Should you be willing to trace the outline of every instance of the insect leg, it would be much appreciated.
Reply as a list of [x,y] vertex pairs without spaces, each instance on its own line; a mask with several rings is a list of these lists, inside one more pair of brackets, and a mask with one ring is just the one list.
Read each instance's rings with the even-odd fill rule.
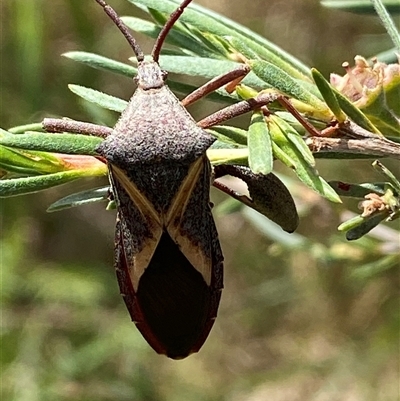
[[91,135],[100,137],[105,138],[110,135],[113,130],[111,128],[95,124],[78,121],[67,119],[61,119],[45,118],[42,123],[43,128],[48,132],[58,133],[65,132],[70,132],[85,135]]
[[186,107],[192,104],[203,97],[227,84],[228,84],[231,89],[227,88],[226,89],[229,93],[234,90],[234,87],[250,72],[250,68],[246,64],[241,64],[236,68],[229,72],[216,77],[212,79],[203,85],[198,88],[181,100],[181,104]]
[[[214,175],[215,179],[212,185],[237,200],[254,209],[267,217],[282,227],[282,229],[288,232],[295,231],[299,223],[299,219],[294,201],[290,193],[284,184],[272,173],[266,175],[260,174],[254,174],[249,167],[232,165],[220,165],[214,167]],[[239,193],[216,179],[225,175],[229,175],[238,178],[246,183],[250,197]]]
[[321,136],[321,133],[300,114],[284,95],[272,92],[270,93],[261,93],[259,96],[242,101],[230,106],[228,106],[218,111],[199,121],[197,125],[203,128],[208,128],[256,109],[262,109],[267,113],[269,113],[268,109],[264,109],[262,108],[272,102],[277,101],[298,120],[309,133],[313,136]]

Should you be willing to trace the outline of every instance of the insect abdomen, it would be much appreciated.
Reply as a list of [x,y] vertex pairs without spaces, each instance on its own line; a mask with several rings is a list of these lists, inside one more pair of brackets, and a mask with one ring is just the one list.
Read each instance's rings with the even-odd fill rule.
[[[167,356],[174,359],[184,358],[201,347],[203,341],[199,344],[204,334],[204,330],[208,320],[212,319],[211,307],[212,291],[205,281],[202,275],[192,266],[167,233],[163,234],[150,264],[141,277],[137,293],[137,300],[146,322],[152,333],[159,341]],[[211,328],[211,324],[205,337]]]

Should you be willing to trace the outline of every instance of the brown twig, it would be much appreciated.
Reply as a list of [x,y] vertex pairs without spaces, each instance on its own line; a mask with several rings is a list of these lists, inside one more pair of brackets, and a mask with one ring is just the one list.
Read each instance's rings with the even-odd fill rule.
[[391,157],[396,159],[400,159],[400,145],[384,138],[380,139],[376,138],[354,139],[337,138],[317,137],[310,137],[305,140],[306,143],[314,154],[323,153],[347,153],[370,156],[373,157]]

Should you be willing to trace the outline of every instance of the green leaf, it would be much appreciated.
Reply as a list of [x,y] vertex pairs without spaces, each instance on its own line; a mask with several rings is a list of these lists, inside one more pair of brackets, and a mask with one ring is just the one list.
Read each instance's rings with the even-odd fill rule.
[[70,195],[59,200],[52,204],[47,210],[47,212],[53,212],[65,209],[79,206],[92,203],[103,201],[107,201],[110,193],[110,186],[104,187],[96,188],[84,191]]
[[[171,73],[193,76],[198,76],[209,79],[213,78],[231,71],[238,67],[240,63],[227,60],[221,60],[198,57],[190,56],[169,56],[165,55],[160,57],[160,64],[162,68]],[[243,83],[253,87],[260,88],[265,87],[263,81],[253,74],[251,73],[244,78]],[[225,92],[227,96],[229,95]]]
[[294,169],[296,164],[294,160],[282,149],[273,141],[272,142],[272,149],[274,157],[279,160],[285,165],[290,168]]
[[[183,23],[179,20],[174,25],[172,29],[169,33],[166,39],[167,43],[177,46],[182,52],[189,54],[197,54],[209,58],[213,57],[218,58],[222,57],[225,58],[229,57],[227,42],[219,35],[215,35],[209,32],[203,32],[191,25]],[[149,7],[149,13],[157,23],[156,29],[153,29],[149,36],[156,38],[158,35],[154,34],[156,30],[160,31],[160,27],[164,26],[168,19],[169,15],[161,13]],[[147,33],[140,30],[141,33],[147,34]]]
[[249,65],[254,73],[265,82],[271,86],[287,95],[292,97],[311,106],[317,110],[324,112],[328,110],[325,104],[318,98],[291,76],[280,68],[266,61],[260,60],[253,60],[248,62]]
[[[180,21],[194,26],[201,31],[210,33],[220,37],[233,36],[238,38],[250,46],[259,54],[275,54],[277,58],[284,62],[290,67],[292,75],[302,79],[310,75],[308,67],[303,64],[298,60],[261,36],[256,34],[249,29],[237,23],[230,20],[222,15],[200,6],[192,3],[185,11],[180,18]],[[166,0],[161,2],[158,0],[128,0],[134,4],[140,4],[168,14],[172,13],[181,2],[178,0]]]
[[384,183],[373,183],[353,184],[340,181],[329,181],[329,183],[336,192],[341,196],[360,198],[360,199],[371,193],[375,193],[379,195],[384,195],[387,187],[389,183],[382,182]]
[[[85,52],[75,51],[66,53],[65,52],[64,56],[94,68],[99,69],[130,77],[136,76],[137,70],[136,68],[105,57]],[[110,96],[86,87],[87,91],[92,91],[92,93],[82,91],[82,90],[76,88],[85,88],[77,85],[69,85],[75,90],[79,91],[78,95],[91,102],[97,103],[96,99],[97,97],[102,98],[105,96]],[[185,95],[194,91],[198,87],[170,80],[168,80],[168,86],[174,91]],[[102,107],[112,110],[118,111],[122,106],[121,99],[111,97],[111,99],[104,97],[104,106],[100,105]],[[207,97],[211,100],[226,103],[231,103],[229,95],[225,92],[224,96],[218,93],[212,93]],[[118,106],[115,107],[115,101]],[[132,84],[132,92],[134,87]],[[111,100],[111,107],[109,104]],[[167,70],[172,72],[172,70]]]
[[251,40],[241,37],[229,36],[225,38],[231,45],[234,50],[246,56],[246,58],[252,59],[251,55],[256,55],[255,60],[263,60],[269,62],[284,71],[295,79],[301,81],[305,81],[309,80],[310,75],[308,67],[303,66],[299,69],[299,64],[292,59],[288,58],[285,52],[277,46],[270,43],[268,47],[265,47]]
[[22,195],[33,193],[43,190],[72,181],[87,175],[85,171],[73,170],[65,171],[52,174],[48,174],[40,176],[0,180],[0,197],[6,197]]
[[266,122],[263,113],[259,111],[260,112],[254,112],[252,116],[248,132],[248,142],[249,154],[248,158],[249,166],[253,173],[258,174],[269,174],[273,168],[273,158],[271,140],[267,123]]
[[[0,145],[28,150],[34,150],[48,152],[72,154],[92,155],[96,154],[95,149],[97,145],[101,143],[103,139],[93,136],[74,134],[62,133],[64,134],[50,133],[28,132],[27,133],[18,135],[10,135],[6,137],[0,138]],[[3,153],[1,158],[3,160]]]
[[12,133],[1,128],[0,129],[0,139],[10,137],[14,136],[13,135]]
[[[392,110],[389,110],[385,103],[380,106],[382,107],[367,107],[362,109],[365,115],[377,129],[381,132],[386,136],[400,136],[400,123],[398,119],[395,115]],[[382,97],[385,97],[383,93],[382,92]]]
[[317,69],[313,68],[311,70],[313,78],[323,98],[330,109],[335,116],[338,122],[343,122],[346,120],[346,116],[340,107],[337,99],[331,85],[330,84]]
[[[328,8],[333,8],[356,13],[365,14],[375,14],[374,8],[370,0],[322,0],[321,3],[324,6]],[[394,13],[400,13],[400,5],[398,0],[384,0],[383,3],[385,7],[389,12]]]
[[236,127],[230,126],[215,126],[205,131],[209,132],[219,140],[226,143],[236,145],[247,146],[247,131]]
[[207,156],[210,161],[213,165],[228,164],[248,165],[248,148],[226,149],[215,149],[211,148],[207,150]]
[[121,113],[127,106],[128,102],[110,95],[100,92],[96,90],[78,85],[71,84],[67,86],[72,92],[89,102],[94,103],[103,108]]
[[[275,121],[278,117],[273,115],[269,116],[267,121],[269,126],[271,137],[276,146],[280,148],[281,154],[285,154],[292,163],[293,161],[293,167],[297,175],[302,182],[321,195],[333,202],[341,203],[340,198],[330,185],[321,177],[319,175],[315,168],[307,162],[301,152],[290,142],[285,134],[281,129],[279,125],[279,121]],[[281,155],[274,152],[277,157]]]
[[400,194],[400,183],[399,181],[393,173],[378,160],[377,160],[372,163],[373,168],[384,176],[389,179],[397,193]]
[[120,62],[95,54],[87,52],[79,51],[72,51],[63,54],[63,56],[70,59],[100,70],[108,71],[132,78],[137,75],[137,68],[124,63]]
[[333,92],[334,92],[340,107],[347,115],[350,119],[358,125],[365,129],[374,133],[380,136],[384,136],[382,134],[367,117],[361,110],[357,107],[346,97],[338,91],[332,87]]
[[400,33],[388,10],[382,0],[371,0],[377,14],[380,19],[382,24],[386,30],[397,50],[397,52],[400,52]]
[[[203,43],[199,42],[196,38],[193,38],[189,30],[182,28],[182,24],[176,23],[167,36],[165,43],[175,46],[179,49],[188,49],[187,54],[196,54],[203,57],[210,57],[210,50],[205,47]],[[136,32],[144,34],[149,37],[156,39],[160,31],[163,24],[161,18],[156,18],[159,20],[160,26],[155,25],[154,23],[139,18],[131,17],[123,17],[122,19],[130,29]],[[155,17],[155,12],[151,11],[152,16]],[[156,12],[159,17],[161,14]],[[163,17],[162,20],[166,21]],[[176,52],[180,52],[177,49]]]
[[[342,224],[337,228],[341,231],[346,231],[346,239],[350,241],[358,239],[365,235],[387,218],[388,216],[386,212],[378,213],[368,217],[357,216],[353,219],[352,219],[345,223]],[[354,227],[349,229],[350,226],[356,226]]]
[[376,59],[380,62],[388,64],[393,64],[398,62],[398,59],[396,55],[396,49],[394,48],[390,48],[392,49],[382,51],[382,52],[377,54],[376,57]]
[[[250,60],[260,60],[262,59],[260,55],[250,47],[237,37],[226,37],[226,39],[233,49]],[[266,57],[267,61],[274,62],[274,57]],[[279,57],[277,61],[280,61]],[[284,67],[281,68],[284,69]]]
[[26,132],[27,131],[43,131],[42,123],[31,123],[33,124],[29,124],[18,126],[13,127],[8,129],[8,132],[14,134],[22,134]]
[[208,57],[223,58],[229,58],[230,55],[228,42],[223,38],[217,35],[207,32],[203,32],[194,27],[190,27],[190,31],[199,41],[201,43],[207,48],[208,52]]
[[47,174],[67,170],[65,164],[57,157],[49,153],[37,151],[30,151],[22,149],[15,149],[3,146],[0,146],[0,168],[19,175],[30,175]]
[[399,90],[400,84],[400,74],[391,77],[388,83],[378,90],[371,91],[368,95],[368,99],[361,109],[364,114],[378,130],[385,133],[386,136],[394,135],[399,137],[400,133],[400,123],[398,119],[387,103],[387,95],[388,91],[397,89],[398,94],[400,94]]
[[315,160],[313,154],[299,133],[287,122],[278,116],[276,116],[275,121],[279,126],[281,130],[287,138],[301,154],[305,161],[311,166],[315,166]]

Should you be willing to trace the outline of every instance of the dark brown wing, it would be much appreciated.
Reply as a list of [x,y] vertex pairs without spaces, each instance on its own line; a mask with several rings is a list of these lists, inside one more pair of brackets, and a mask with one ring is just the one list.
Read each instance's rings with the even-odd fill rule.
[[216,316],[222,288],[222,254],[209,204],[210,166],[205,156],[190,165],[189,173],[182,182],[167,211],[161,215],[156,213],[154,207],[127,178],[123,171],[111,165],[110,170],[111,178],[118,203],[119,217],[116,230],[116,258],[115,262],[119,284],[126,304],[133,320],[144,337],[155,350],[172,358],[183,358],[191,353],[199,350],[207,337]]

